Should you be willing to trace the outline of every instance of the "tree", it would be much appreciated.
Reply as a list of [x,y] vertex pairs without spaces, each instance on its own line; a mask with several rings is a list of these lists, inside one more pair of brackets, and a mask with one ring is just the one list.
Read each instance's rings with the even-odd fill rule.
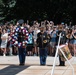
[[23,18],[21,19],[28,20],[32,20],[30,21],[34,20],[38,20],[40,21],[45,19],[52,20],[56,23],[56,24],[62,22],[62,21],[64,22],[68,22],[68,24],[71,20],[74,24],[76,21],[76,16],[75,18],[76,8],[76,1],[74,0],[0,0],[0,14],[1,20],[11,20],[15,19],[17,20]]
[[8,18],[13,19],[9,17],[12,17],[10,16],[14,14],[12,13],[11,12],[14,7],[16,3],[16,0],[0,0],[0,21],[7,20],[8,20],[10,19]]

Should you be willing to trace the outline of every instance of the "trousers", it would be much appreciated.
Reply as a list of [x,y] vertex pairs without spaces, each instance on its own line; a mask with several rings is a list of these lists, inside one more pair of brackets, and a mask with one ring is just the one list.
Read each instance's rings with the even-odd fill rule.
[[47,52],[47,48],[39,48],[40,60],[40,65],[46,65]]
[[20,64],[21,64],[25,63],[26,51],[26,49],[21,47],[19,49],[18,47],[19,55],[19,60]]

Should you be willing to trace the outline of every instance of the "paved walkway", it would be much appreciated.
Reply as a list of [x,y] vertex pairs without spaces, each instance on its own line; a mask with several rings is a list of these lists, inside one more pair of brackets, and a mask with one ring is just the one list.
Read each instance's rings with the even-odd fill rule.
[[[27,57],[26,58],[25,66],[21,66],[17,65],[19,64],[18,60],[18,56],[5,56],[7,57],[0,56],[0,75],[51,75],[52,66],[54,58],[55,57],[47,57],[47,62],[46,66],[40,66],[39,63],[39,57],[34,56],[30,57],[31,56]],[[72,75],[72,70],[70,66],[69,66],[67,62],[66,61],[66,65],[67,66],[63,67],[58,66],[59,60],[58,62],[58,58],[57,57],[56,65],[54,73],[54,75]],[[73,57],[70,61],[73,66],[75,70],[74,73],[75,71],[75,75],[76,75],[76,57]]]

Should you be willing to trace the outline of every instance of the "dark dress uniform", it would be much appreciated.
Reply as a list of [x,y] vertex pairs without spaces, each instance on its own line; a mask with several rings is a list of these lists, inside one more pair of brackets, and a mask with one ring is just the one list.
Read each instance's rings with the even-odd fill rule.
[[[58,44],[59,38],[59,34],[61,33],[60,45],[65,44],[67,40],[66,38],[66,34],[65,31],[61,30],[57,30],[59,31],[55,34],[57,35],[56,40],[56,44]],[[60,55],[59,57],[59,64],[60,62],[59,66],[65,66],[65,61],[62,61]]]
[[46,65],[46,61],[47,55],[48,51],[47,53],[48,49],[47,51],[47,47],[49,40],[49,38],[46,32],[41,33],[40,31],[37,35],[37,44],[39,48],[40,60],[40,65]]
[[15,30],[12,36],[12,42],[15,47],[18,47],[19,59],[20,65],[24,65],[25,63],[26,49],[26,45],[28,41],[28,33],[27,29],[19,25]]

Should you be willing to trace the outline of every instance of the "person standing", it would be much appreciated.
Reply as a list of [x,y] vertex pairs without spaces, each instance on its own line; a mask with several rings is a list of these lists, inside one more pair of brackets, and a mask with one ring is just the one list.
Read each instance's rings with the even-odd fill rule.
[[1,37],[2,40],[1,45],[1,49],[3,52],[3,56],[6,56],[6,51],[8,39],[8,34],[6,29],[3,29],[3,31]]
[[28,39],[28,33],[27,29],[23,27],[24,21],[25,20],[21,19],[17,22],[17,26],[12,37],[13,39],[12,38],[14,46],[17,47],[18,46],[19,59],[19,63],[21,63],[18,65],[24,65],[25,63],[26,50],[26,46]]
[[73,41],[74,40],[73,35],[73,30],[72,29],[68,29],[68,32],[66,36],[68,45],[70,51],[72,56],[74,56],[74,52]]
[[[60,44],[61,45],[65,44],[67,40],[66,38],[66,34],[64,30],[63,29],[63,25],[61,24],[59,24],[58,30],[56,34],[56,45],[58,45],[59,37],[61,32]],[[59,54],[59,66],[65,66],[65,61],[63,61],[61,60],[61,56]]]
[[29,33],[27,46],[26,48],[28,57],[29,56],[32,56],[33,54],[34,42],[33,35],[32,28],[31,26],[28,30]]
[[37,35],[40,31],[39,27],[34,27],[33,32],[34,44],[34,56],[38,55],[37,56],[39,55],[39,47],[37,47],[37,42],[36,44],[37,36]]
[[73,33],[73,44],[74,52],[74,56],[76,56],[76,28]]
[[1,47],[1,43],[2,39],[1,41],[2,30],[0,26],[0,45]]
[[55,56],[56,48],[56,35],[57,29],[56,31],[56,26],[53,26],[53,30],[50,34],[51,37],[50,44],[52,55],[53,56]]
[[0,25],[0,55],[1,53],[1,46],[2,38],[1,40],[2,30]]
[[49,40],[49,38],[46,32],[45,33],[45,28],[46,27],[42,26],[40,27],[40,31],[37,35],[37,44],[39,48],[40,61],[40,65],[46,65],[46,61],[47,55],[48,52],[46,51],[48,51],[47,48]]

